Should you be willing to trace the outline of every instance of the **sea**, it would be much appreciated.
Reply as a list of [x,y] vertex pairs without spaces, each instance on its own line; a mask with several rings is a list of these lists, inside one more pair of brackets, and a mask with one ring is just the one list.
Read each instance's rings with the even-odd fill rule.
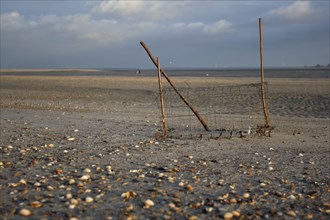
[[[97,69],[94,71],[85,71],[58,69],[60,70],[30,71],[25,70],[23,71],[6,71],[2,70],[0,75],[27,76],[71,76],[110,77],[116,77],[120,76],[131,77],[157,77],[157,69]],[[260,77],[260,69],[246,68],[237,68],[215,69],[167,69],[163,68],[169,77],[236,77],[240,78],[253,77]],[[302,68],[267,68],[264,70],[265,78],[292,78],[325,79],[330,79],[330,67],[306,67]]]

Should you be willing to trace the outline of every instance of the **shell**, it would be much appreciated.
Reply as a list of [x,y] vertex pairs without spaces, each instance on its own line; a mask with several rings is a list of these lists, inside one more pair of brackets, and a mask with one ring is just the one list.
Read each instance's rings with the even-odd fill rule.
[[145,208],[147,209],[155,205],[153,201],[149,199],[145,201],[144,204],[145,204],[144,207]]

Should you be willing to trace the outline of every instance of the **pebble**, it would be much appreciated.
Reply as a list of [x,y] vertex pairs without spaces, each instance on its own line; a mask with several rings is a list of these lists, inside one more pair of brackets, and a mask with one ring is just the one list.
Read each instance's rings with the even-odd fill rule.
[[88,203],[90,203],[94,201],[95,200],[91,197],[86,197],[85,201]]
[[77,205],[79,202],[77,199],[72,198],[71,197],[70,202],[72,205]]
[[83,175],[80,179],[80,180],[86,181],[90,179],[90,176],[88,175]]
[[223,217],[225,218],[223,219],[231,219],[235,216],[230,212],[226,212]]
[[32,214],[32,212],[30,210],[26,209],[21,209],[19,212],[20,215],[23,216],[31,216]]
[[296,197],[294,195],[290,195],[289,197],[288,195],[288,199],[292,200],[296,200]]
[[72,194],[68,193],[66,195],[66,199],[71,199],[72,198]]
[[187,185],[186,188],[188,191],[193,191],[194,189],[191,185]]
[[248,193],[244,193],[243,196],[244,199],[248,199],[250,196],[250,194]]
[[87,168],[82,171],[86,173],[91,173],[91,170],[88,168]]

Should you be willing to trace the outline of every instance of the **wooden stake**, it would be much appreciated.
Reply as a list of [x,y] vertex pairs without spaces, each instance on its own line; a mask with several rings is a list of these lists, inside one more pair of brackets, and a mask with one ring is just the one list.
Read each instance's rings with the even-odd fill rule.
[[165,139],[167,135],[167,133],[166,118],[165,113],[164,102],[163,89],[161,79],[160,62],[159,58],[157,56],[157,65],[158,75],[159,91],[160,95],[161,111],[162,117],[163,131],[163,135]]
[[261,74],[261,93],[263,109],[265,124],[266,127],[269,127],[269,120],[268,113],[266,105],[265,97],[264,74],[264,65],[263,58],[262,41],[262,22],[260,17],[259,19],[259,28],[260,46],[260,56]]
[[[181,95],[172,82],[168,76],[162,68],[160,68],[160,71],[174,90],[182,100],[191,110],[195,115],[201,123],[206,131],[209,131],[209,129],[206,123],[196,110],[191,106],[185,98]],[[156,61],[153,57],[151,53],[146,45],[142,40],[140,43],[142,46],[146,51],[150,58],[154,64],[156,66],[157,66],[157,62]]]

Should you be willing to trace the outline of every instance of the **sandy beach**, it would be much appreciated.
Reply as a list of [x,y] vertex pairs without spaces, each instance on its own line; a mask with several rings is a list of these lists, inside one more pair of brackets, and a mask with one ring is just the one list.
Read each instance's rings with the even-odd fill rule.
[[[122,77],[28,76],[0,75],[1,83],[0,198],[0,215],[2,219],[101,219],[307,219],[328,219],[330,215],[330,175],[329,170],[330,158],[329,137],[330,79],[305,79],[273,78],[268,80],[267,99],[271,123],[274,128],[271,137],[260,136],[254,132],[243,138],[174,138],[160,139],[156,137],[161,130],[161,117],[157,94],[158,90],[157,77]],[[244,78],[179,77],[172,80],[179,89],[200,88],[257,83],[258,78]],[[248,121],[251,117],[238,110],[235,114],[221,114],[221,123],[231,125],[237,121]],[[219,109],[241,109],[243,104],[249,102],[245,96],[239,96],[235,101]],[[230,97],[222,103],[230,103]]]

